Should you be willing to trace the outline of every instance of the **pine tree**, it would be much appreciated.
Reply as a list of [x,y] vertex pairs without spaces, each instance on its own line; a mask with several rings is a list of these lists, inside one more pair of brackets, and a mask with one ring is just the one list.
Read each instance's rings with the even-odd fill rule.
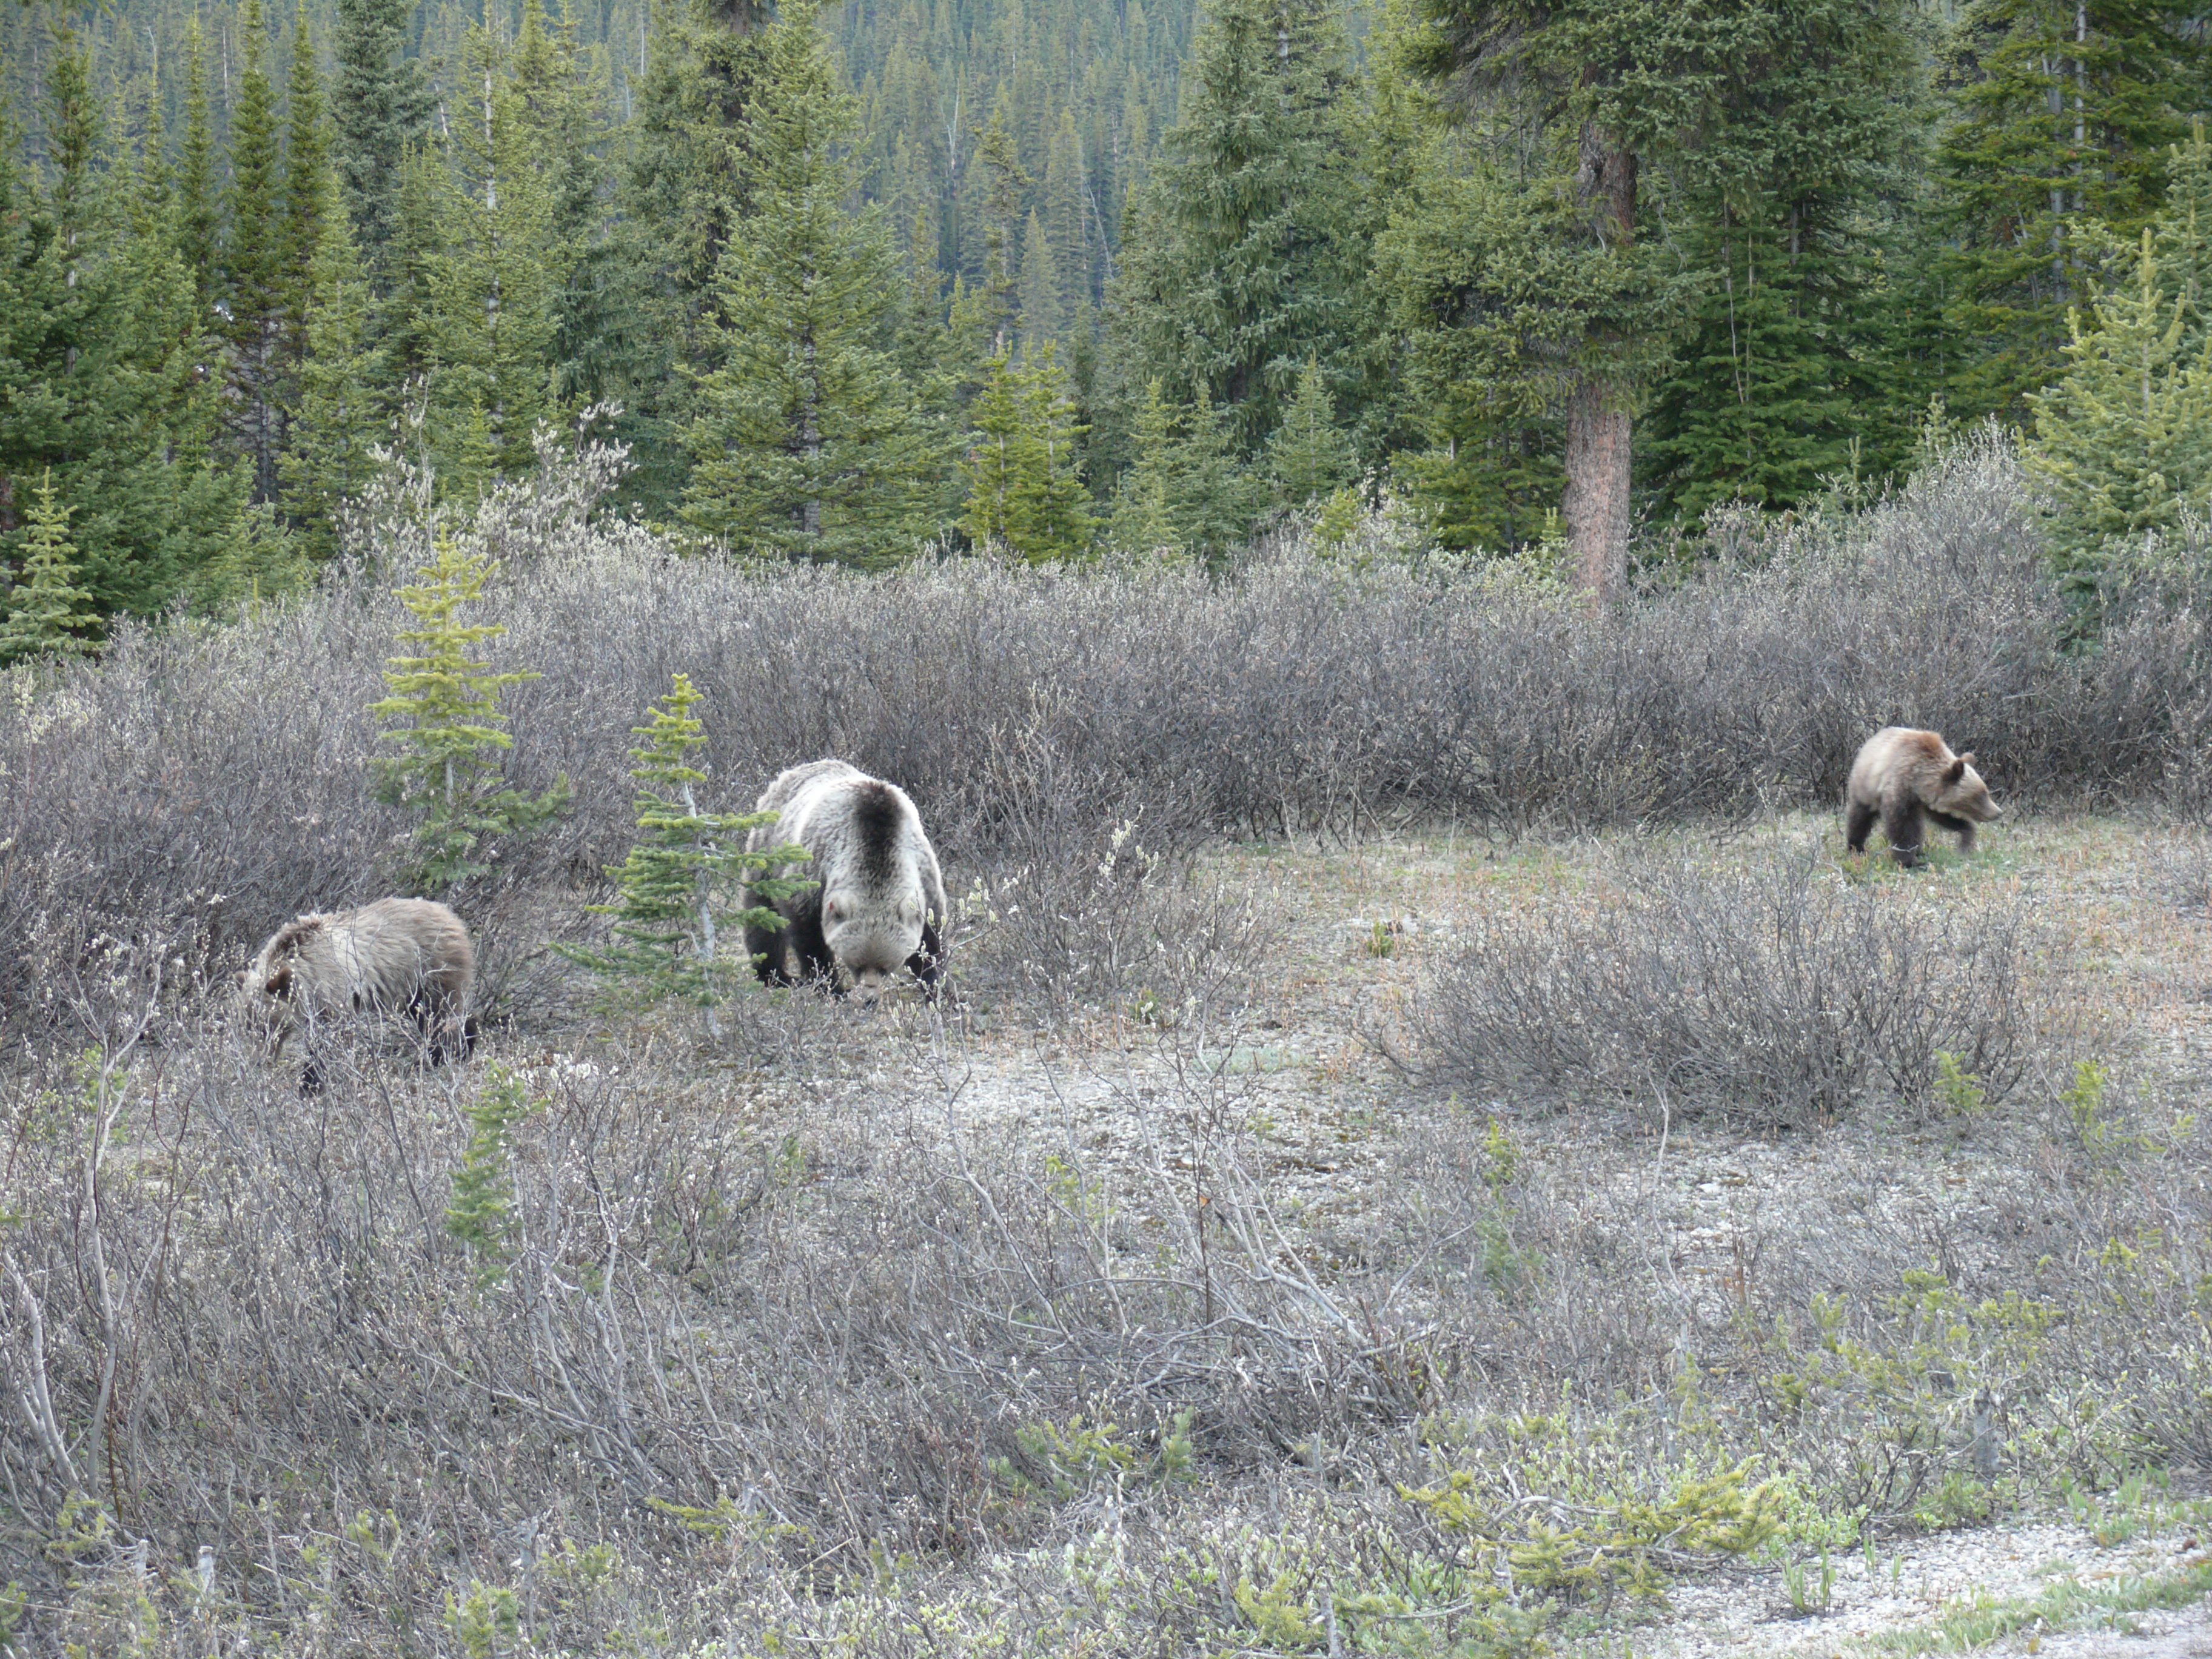
[[1044,176],[1046,232],[1053,252],[1061,302],[1070,310],[1096,299],[1088,228],[1087,185],[1081,141],[1072,109],[1063,109],[1052,141]]
[[535,428],[556,411],[551,393],[556,297],[565,278],[568,253],[552,237],[553,204],[546,177],[533,162],[538,143],[495,40],[481,28],[471,30],[467,101],[455,109],[452,168],[436,175],[437,248],[429,259],[431,444],[445,487],[463,491],[479,489],[532,464]]
[[392,246],[398,234],[403,165],[410,147],[420,142],[431,109],[419,61],[404,52],[413,0],[336,0],[335,75],[331,100],[334,129],[333,155],[343,196],[373,289],[380,296],[391,291]]
[[252,501],[273,501],[278,490],[277,462],[283,440],[285,323],[292,298],[288,280],[289,253],[274,90],[264,62],[268,37],[260,0],[246,0],[238,101],[230,123],[230,183],[226,204],[230,234],[222,255],[228,313],[222,332],[228,349],[229,395],[225,422],[233,447],[248,468]]
[[1024,341],[1043,343],[1059,338],[1066,329],[1058,262],[1040,215],[1032,209],[1026,222],[1022,242],[1020,306]]
[[1268,445],[1268,468],[1279,503],[1297,509],[1335,489],[1351,477],[1357,465],[1350,444],[1336,423],[1333,403],[1316,361],[1310,358],[1280,422]]
[[1177,556],[1187,550],[1177,527],[1170,494],[1175,483],[1172,413],[1165,399],[1160,380],[1149,380],[1138,405],[1133,424],[1133,463],[1122,473],[1108,538],[1121,551],[1132,556]]
[[5,621],[0,623],[0,666],[41,655],[88,652],[97,647],[86,633],[97,627],[99,617],[88,609],[93,595],[75,585],[76,549],[68,538],[69,507],[56,501],[50,469],[42,474],[34,504],[29,508],[22,565],[8,595]]
[[1005,356],[993,359],[986,385],[969,410],[975,431],[961,470],[969,491],[960,529],[975,545],[999,545],[1035,562],[1075,558],[1087,553],[1096,530],[1078,466],[1078,442],[1083,428],[1075,422],[1065,379],[1048,344],[1029,365],[1018,368]]
[[290,443],[279,462],[287,511],[301,527],[304,551],[314,560],[326,560],[337,551],[337,520],[343,502],[359,495],[377,472],[372,450],[389,429],[389,411],[380,389],[387,383],[373,325],[372,300],[346,218],[338,214],[325,226],[309,274],[309,302],[304,330],[305,353],[299,374],[297,405],[289,430]]
[[2187,512],[2202,521],[2212,496],[2212,338],[2190,344],[2191,309],[2185,299],[2162,295],[2151,228],[2143,228],[2135,283],[2095,298],[2090,323],[2070,315],[2066,374],[2053,387],[2029,397],[2036,428],[2025,458],[2059,503],[2055,545],[2062,567],[2079,584],[2091,583],[2109,547],[2175,530]]
[[1261,453],[1307,359],[1316,359],[1334,391],[1364,398],[1379,323],[1366,270],[1367,248],[1381,224],[1347,119],[1350,48],[1334,10],[1317,0],[1224,0],[1206,15],[1181,87],[1181,113],[1146,187],[1142,236],[1128,236],[1117,292],[1133,385],[1159,376],[1171,402],[1189,403],[1201,387],[1224,420],[1237,454],[1255,459]]
[[1945,131],[1938,149],[1947,189],[1956,327],[1975,352],[1946,394],[1956,413],[2018,412],[2023,395],[2052,379],[2068,347],[2066,314],[2093,282],[2081,233],[2093,226],[2130,245],[2160,200],[2169,145],[2187,133],[2186,111],[2203,108],[2207,46],[2191,11],[2159,0],[1972,0],[1953,36],[1944,78],[1959,117]]
[[198,15],[193,15],[189,29],[185,127],[174,185],[175,240],[193,281],[201,317],[210,315],[221,284],[220,240],[222,217],[206,93],[204,45]]
[[927,532],[926,480],[942,453],[888,354],[878,349],[896,291],[896,260],[877,210],[848,213],[856,100],[838,88],[810,3],[799,0],[767,31],[767,64],[742,137],[752,170],[754,210],[723,251],[709,331],[720,363],[701,383],[700,411],[686,439],[696,465],[683,515],[696,527],[739,547],[792,558],[879,564],[899,557]]
[[622,866],[607,868],[620,896],[591,910],[613,918],[614,943],[599,950],[562,945],[562,953],[601,976],[615,1006],[642,1006],[673,995],[700,1008],[709,1039],[720,1037],[714,1012],[750,971],[749,963],[721,953],[720,935],[732,928],[781,929],[782,915],[757,902],[740,908],[732,902],[744,893],[775,901],[815,887],[811,880],[767,876],[764,872],[808,858],[803,848],[787,846],[749,853],[744,845],[751,830],[775,822],[775,813],[717,813],[701,811],[693,787],[707,780],[691,759],[706,741],[702,723],[692,712],[701,697],[686,674],[677,673],[670,693],[649,714],[649,725],[631,729],[644,742],[631,750],[639,838]]
[[292,57],[287,87],[288,128],[285,159],[285,221],[281,312],[288,413],[296,400],[301,365],[306,349],[306,319],[313,295],[313,270],[325,229],[337,205],[337,187],[331,172],[328,137],[324,123],[322,94],[305,0],[299,0],[295,20]]
[[371,714],[402,723],[379,734],[383,740],[400,744],[404,752],[372,760],[380,800],[422,814],[402,877],[406,884],[438,891],[489,871],[477,850],[485,837],[533,832],[566,808],[570,791],[565,776],[533,799],[506,785],[497,756],[514,744],[498,702],[504,689],[538,677],[526,671],[493,673],[473,649],[507,631],[502,624],[461,623],[462,608],[481,602],[495,567],[489,559],[465,555],[448,537],[440,537],[435,561],[421,580],[400,588],[400,598],[419,624],[399,632],[398,640],[420,650],[390,658],[384,674],[390,695],[370,706]]
[[1020,301],[1015,221],[1024,198],[1033,181],[1021,166],[1017,142],[1007,125],[1008,100],[1003,94],[994,106],[990,124],[977,135],[976,167],[972,170],[983,193],[981,204],[983,231],[979,298],[988,333],[990,356],[1004,355],[1012,348],[1012,331]]

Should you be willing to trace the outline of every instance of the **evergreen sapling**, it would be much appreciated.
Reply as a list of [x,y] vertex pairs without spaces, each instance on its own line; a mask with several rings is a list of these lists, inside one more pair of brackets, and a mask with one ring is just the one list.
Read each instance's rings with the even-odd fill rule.
[[498,752],[513,745],[498,700],[505,688],[538,678],[533,672],[489,672],[489,664],[471,655],[472,647],[507,632],[501,624],[462,623],[457,613],[481,599],[495,567],[489,558],[465,556],[447,536],[440,536],[435,561],[424,580],[400,588],[400,598],[422,626],[400,631],[400,641],[420,647],[421,654],[389,658],[385,676],[391,695],[371,706],[371,713],[404,723],[380,734],[405,752],[373,759],[381,800],[424,815],[413,836],[412,859],[404,873],[409,884],[441,891],[489,869],[474,856],[485,836],[534,832],[566,808],[570,791],[565,775],[539,797],[529,798],[506,786],[499,767]]
[[718,942],[726,926],[781,928],[783,917],[767,907],[732,908],[732,891],[748,888],[757,896],[779,900],[813,888],[812,880],[763,876],[769,867],[808,857],[804,849],[787,846],[755,852],[744,850],[748,831],[776,820],[775,812],[738,814],[702,811],[693,788],[706,779],[689,757],[705,741],[701,721],[691,713],[701,696],[681,672],[661,705],[651,709],[649,725],[632,729],[644,742],[632,750],[640,836],[623,865],[607,869],[619,893],[615,902],[590,908],[613,919],[613,943],[597,950],[562,945],[562,952],[606,981],[610,1004],[643,1006],[673,995],[701,1009],[708,1037],[720,1040],[714,1012],[750,965],[722,957]]

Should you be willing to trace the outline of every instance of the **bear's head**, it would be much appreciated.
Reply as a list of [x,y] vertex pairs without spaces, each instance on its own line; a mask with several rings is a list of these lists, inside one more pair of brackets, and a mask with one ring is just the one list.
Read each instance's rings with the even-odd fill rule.
[[1939,811],[1978,823],[1989,823],[2002,816],[2002,810],[1993,799],[1985,782],[1973,767],[1974,755],[1972,751],[1955,757],[1944,772],[1936,799],[1932,804]]
[[821,917],[824,941],[836,962],[851,975],[855,990],[866,1000],[889,987],[905,963],[921,950],[923,933],[922,902],[918,894],[890,902],[869,901],[862,893],[840,889],[825,893]]

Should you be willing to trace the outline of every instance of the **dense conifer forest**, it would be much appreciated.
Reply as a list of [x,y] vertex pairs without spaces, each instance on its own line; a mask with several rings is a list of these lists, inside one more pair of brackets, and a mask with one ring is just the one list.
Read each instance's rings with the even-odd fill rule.
[[1602,592],[1725,503],[1779,510],[1901,476],[1936,435],[1990,416],[2021,428],[2049,500],[2054,556],[2081,583],[2203,507],[2212,474],[2212,368],[2203,299],[2212,191],[2202,22],[2162,0],[1979,0],[1931,10],[1899,0],[1401,0],[1349,10],[1308,0],[124,0],[100,9],[38,2],[0,12],[0,544],[9,568],[8,652],[98,640],[107,616],[222,608],[297,585],[348,545],[349,507],[380,470],[404,465],[437,498],[464,502],[532,468],[539,430],[584,428],[629,447],[625,508],[690,545],[867,567],[988,544],[1031,560],[1158,552],[1217,562],[1285,513],[1335,524],[1384,504],[1447,550],[1536,556]]

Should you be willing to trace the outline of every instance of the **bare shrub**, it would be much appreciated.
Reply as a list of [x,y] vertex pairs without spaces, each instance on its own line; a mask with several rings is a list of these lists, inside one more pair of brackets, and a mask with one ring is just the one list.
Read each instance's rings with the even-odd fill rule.
[[1656,1098],[1753,1123],[1790,1127],[1838,1118],[1874,1096],[1924,1111],[1943,1052],[1996,1103],[2017,1084],[2033,1052],[2039,1006],[2028,975],[2031,929],[2015,902],[1994,896],[1937,903],[1910,883],[1854,884],[1811,856],[1778,853],[1750,856],[1741,868],[1716,871],[1653,854],[1628,860],[1588,887],[1473,918],[1465,951],[1438,975],[1418,1015],[1428,1066],[1441,1081],[1490,1092],[1534,1089],[1556,1097]]

